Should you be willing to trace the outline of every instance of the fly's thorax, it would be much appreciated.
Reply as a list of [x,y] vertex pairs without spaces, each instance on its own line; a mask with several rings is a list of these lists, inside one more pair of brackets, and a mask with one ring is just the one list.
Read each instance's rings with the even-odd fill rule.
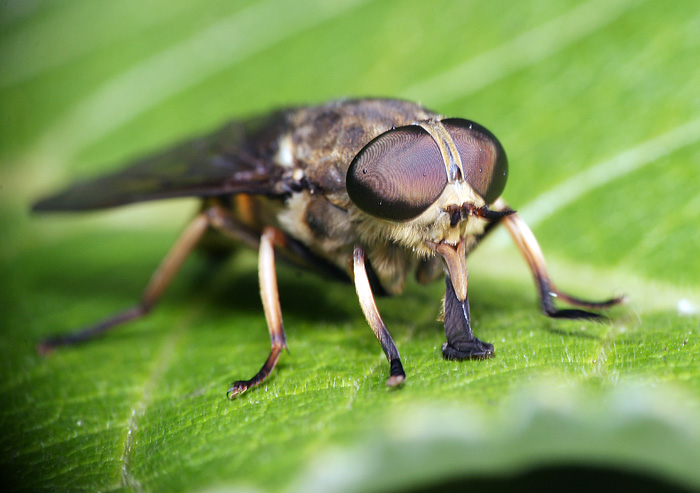
[[345,269],[348,257],[351,255],[355,237],[350,220],[346,211],[333,205],[322,194],[314,194],[307,190],[302,190],[289,196],[285,202],[284,207],[277,209],[274,224],[287,234],[306,245],[309,250],[333,263],[341,269]]

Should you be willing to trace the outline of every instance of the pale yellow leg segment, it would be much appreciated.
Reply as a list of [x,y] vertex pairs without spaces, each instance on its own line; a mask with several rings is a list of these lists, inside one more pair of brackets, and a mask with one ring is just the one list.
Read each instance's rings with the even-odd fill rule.
[[77,344],[99,336],[116,326],[127,321],[139,318],[149,312],[160,298],[184,262],[201,238],[209,225],[209,220],[206,212],[202,212],[196,216],[181,235],[159,266],[151,278],[142,296],[140,303],[96,324],[75,332],[51,337],[43,340],[38,347],[39,352],[43,354],[47,353],[59,346]]
[[287,348],[278,291],[274,254],[274,246],[285,246],[285,234],[273,227],[266,227],[261,236],[259,254],[259,275],[260,291],[266,320],[271,340],[271,351],[263,366],[253,378],[249,380],[235,382],[226,394],[232,399],[249,389],[263,382],[270,374],[276,365],[282,350]]
[[402,383],[405,379],[405,373],[402,366],[398,350],[378,311],[374,298],[366,271],[365,264],[365,255],[363,249],[355,245],[353,257],[353,264],[354,282],[361,307],[366,319],[376,336],[390,364],[390,376],[386,383],[389,386],[396,386]]
[[[532,273],[539,292],[542,309],[546,315],[557,318],[596,318],[600,315],[582,310],[558,310],[554,307],[553,299],[557,298],[573,305],[596,309],[606,308],[624,302],[624,297],[618,297],[599,302],[583,300],[558,290],[550,278],[542,251],[529,226],[515,213],[501,218],[516,245],[528,264]],[[511,209],[500,197],[494,204],[494,210],[507,210]]]

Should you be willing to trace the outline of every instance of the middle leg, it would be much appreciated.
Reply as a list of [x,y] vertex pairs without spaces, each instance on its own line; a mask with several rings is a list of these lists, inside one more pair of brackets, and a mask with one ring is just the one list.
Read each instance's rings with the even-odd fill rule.
[[228,391],[227,396],[232,399],[249,389],[263,382],[270,374],[276,365],[282,351],[287,348],[285,331],[284,330],[278,291],[274,254],[274,246],[283,247],[285,242],[285,234],[274,227],[266,227],[263,231],[260,239],[259,260],[259,279],[261,296],[266,320],[271,340],[271,352],[261,368],[250,380],[235,381]]

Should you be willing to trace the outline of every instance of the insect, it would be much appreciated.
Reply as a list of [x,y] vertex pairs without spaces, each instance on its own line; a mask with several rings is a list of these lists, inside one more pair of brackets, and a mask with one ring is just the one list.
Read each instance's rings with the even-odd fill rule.
[[262,302],[272,348],[261,369],[251,379],[236,381],[226,393],[231,399],[266,380],[287,346],[276,280],[275,259],[277,253],[298,266],[335,278],[354,281],[360,306],[389,363],[388,386],[398,386],[406,379],[399,352],[376,307],[374,296],[401,294],[406,277],[413,271],[421,284],[445,277],[444,322],[446,340],[441,349],[445,359],[489,358],[495,347],[476,338],[471,328],[466,257],[495,225],[503,222],[533,272],[543,313],[554,318],[595,318],[600,315],[580,309],[556,309],[554,298],[585,309],[602,309],[623,301],[619,297],[600,302],[584,301],[559,291],[550,280],[540,248],[530,229],[501,197],[507,180],[508,166],[505,151],[494,135],[479,124],[459,118],[445,118],[414,103],[387,99],[336,100],[319,106],[291,108],[248,120],[231,122],[210,136],[187,141],[167,151],[146,158],[117,173],[80,183],[35,204],[34,211],[75,211],[107,208],[137,202],[187,196],[202,198],[201,210],[191,221],[151,278],[138,304],[103,321],[76,332],[47,338],[38,345],[42,352],[88,340],[124,322],[141,317],[153,308],[189,254],[197,247],[217,242],[242,243],[259,250],[259,279]]

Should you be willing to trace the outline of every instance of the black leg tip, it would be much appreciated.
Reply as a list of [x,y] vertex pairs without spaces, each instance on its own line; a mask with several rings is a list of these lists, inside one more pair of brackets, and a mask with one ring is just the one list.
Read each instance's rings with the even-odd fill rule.
[[74,341],[69,337],[65,335],[53,335],[55,336],[50,336],[43,339],[36,345],[37,352],[42,356],[46,356],[54,352],[58,347],[62,346],[66,346],[81,341]]
[[405,380],[406,376],[401,363],[400,359],[396,358],[398,359],[393,359],[390,363],[390,377],[386,380],[386,385],[390,387],[396,387],[402,384]]
[[251,381],[238,381],[233,383],[232,387],[227,391],[227,399],[234,400],[238,396],[250,388],[251,384]]
[[545,311],[545,313],[548,317],[558,319],[584,320],[599,321],[607,319],[605,315],[600,314],[577,309],[564,309],[562,310]]
[[494,353],[494,346],[489,343],[483,342],[475,338],[474,340],[466,342],[460,342],[456,344],[456,347],[447,342],[443,344],[442,349],[443,357],[448,360],[482,359],[491,357]]

